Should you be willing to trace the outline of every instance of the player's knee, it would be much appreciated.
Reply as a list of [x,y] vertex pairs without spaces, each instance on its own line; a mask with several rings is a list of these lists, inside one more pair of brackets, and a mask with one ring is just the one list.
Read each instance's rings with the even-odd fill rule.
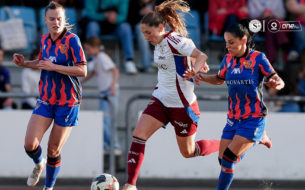
[[184,158],[189,158],[194,157],[194,151],[188,150],[189,149],[185,150],[180,150],[181,153]]
[[49,145],[48,148],[48,154],[47,152],[48,156],[52,157],[56,157],[60,155],[60,150],[58,146],[54,145]]
[[136,138],[141,139],[147,141],[149,138],[150,137],[146,135],[136,130],[134,131],[132,136]]
[[34,151],[32,150],[38,149],[36,148],[40,145],[32,142],[28,142],[26,141],[24,145],[25,150],[30,151]]
[[224,159],[228,161],[233,163],[236,162],[238,157],[228,148],[226,148],[225,152],[224,150],[223,159]]

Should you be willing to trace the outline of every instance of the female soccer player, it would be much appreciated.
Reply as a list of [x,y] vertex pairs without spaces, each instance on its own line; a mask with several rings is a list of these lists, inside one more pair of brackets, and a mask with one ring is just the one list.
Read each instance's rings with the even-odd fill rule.
[[[13,62],[19,66],[42,70],[39,85],[39,97],[28,124],[25,139],[25,150],[29,157],[33,159],[35,166],[32,173],[29,177],[27,181],[28,186],[35,186],[39,180],[40,175],[46,166],[46,177],[44,190],[52,190],[61,166],[61,158],[60,153],[63,146],[70,134],[73,126],[78,125],[78,113],[82,95],[80,81],[76,78],[79,76],[84,77],[87,73],[86,60],[78,37],[69,31],[65,18],[65,8],[56,2],[51,2],[46,8],[44,20],[49,30],[49,34],[42,36],[40,42],[40,50],[39,59],[32,61],[24,61],[24,56],[20,54],[13,54]],[[51,124],[54,119],[54,123],[49,137],[47,155],[47,160],[42,157],[42,150],[40,144],[43,136]]]
[[[219,155],[221,166],[221,170],[218,183],[218,190],[225,190],[229,189],[231,183],[234,175],[234,165],[238,162],[239,158],[244,156],[246,151],[257,142],[261,142],[267,146],[271,146],[270,140],[264,133],[266,122],[267,109],[263,101],[262,88],[264,84],[269,87],[279,90],[284,87],[284,82],[276,73],[264,54],[258,51],[251,49],[252,34],[248,28],[248,21],[243,19],[240,23],[233,25],[225,31],[224,36],[228,53],[224,58],[221,64],[218,74],[212,75],[205,75],[200,73],[196,74],[195,80],[197,85],[202,81],[215,85],[226,83],[228,87],[228,107],[227,122],[223,132],[220,144]],[[195,75],[195,71],[189,70],[185,74],[185,78],[187,79]],[[266,82],[263,81],[266,76]]]
[[[155,7],[154,12],[150,13],[143,17],[140,26],[146,40],[155,46],[154,55],[154,61],[158,67],[158,83],[152,95],[153,96],[140,118],[133,132],[133,140],[128,155],[128,180],[123,189],[126,190],[136,190],[135,185],[144,156],[145,143],[156,131],[170,122],[174,126],[178,145],[181,153],[185,158],[208,155],[219,150],[219,140],[200,140],[195,143],[195,137],[200,114],[194,90],[193,80],[183,80],[183,73],[191,66],[191,58],[194,59],[194,72],[200,71],[206,72],[210,69],[206,63],[207,56],[196,48],[191,40],[185,37],[187,33],[185,26],[180,17],[175,11],[188,12],[189,6],[182,0],[169,0]],[[171,31],[166,31],[166,23],[171,29]]]

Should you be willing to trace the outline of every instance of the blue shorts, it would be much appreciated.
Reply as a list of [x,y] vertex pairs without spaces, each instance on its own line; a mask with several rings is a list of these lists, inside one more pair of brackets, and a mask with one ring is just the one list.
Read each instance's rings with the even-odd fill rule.
[[234,136],[237,135],[244,137],[250,140],[257,141],[261,141],[262,139],[266,124],[266,118],[264,117],[260,117],[258,118],[253,118],[243,119],[237,120],[228,118],[227,121],[225,128],[223,130],[222,138],[225,139],[233,139]]
[[66,127],[71,126],[77,126],[78,124],[78,116],[80,105],[72,107],[62,106],[50,105],[46,102],[39,100],[37,100],[36,105],[33,111],[33,114],[35,114],[43,116],[49,118],[53,118],[55,123],[60,126]]

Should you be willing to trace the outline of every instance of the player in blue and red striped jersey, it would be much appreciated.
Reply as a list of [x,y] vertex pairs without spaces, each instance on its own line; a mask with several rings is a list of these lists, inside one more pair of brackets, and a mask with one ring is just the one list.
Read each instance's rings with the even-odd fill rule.
[[[263,139],[266,122],[267,109],[263,101],[263,95],[262,90],[263,84],[271,88],[279,90],[284,87],[284,82],[277,74],[263,53],[251,49],[252,33],[249,32],[247,19],[239,23],[232,26],[226,30],[224,36],[228,53],[224,58],[221,64],[218,74],[213,75],[197,74],[195,80],[198,85],[200,81],[215,85],[226,83],[228,87],[228,106],[227,123],[223,131],[219,152],[219,156],[221,165],[221,171],[218,183],[218,190],[227,190],[232,182],[234,174],[234,165],[244,156],[246,151],[252,147],[257,142],[266,141],[270,141],[267,136]],[[186,80],[195,75],[194,71],[190,70],[185,73]],[[266,77],[266,82],[263,81]]]
[[[52,2],[45,8],[45,16],[44,20],[49,30],[49,34],[42,36],[40,42],[40,50],[39,59],[32,61],[25,61],[22,54],[13,54],[13,62],[19,66],[37,69],[41,69],[41,75],[39,83],[39,97],[27,127],[24,146],[26,152],[33,160],[35,164],[34,169],[27,182],[28,186],[35,186],[39,180],[40,174],[46,166],[46,179],[44,189],[49,190],[53,189],[61,164],[61,158],[60,153],[63,146],[71,133],[72,127],[78,125],[78,115],[82,94],[81,85],[77,77],[84,77],[87,73],[86,61],[83,50],[78,37],[69,31],[70,26],[65,21],[65,8],[58,3]],[[44,134],[50,126],[54,119],[54,123],[50,135],[48,143],[47,160],[42,157],[42,150],[40,144]]]

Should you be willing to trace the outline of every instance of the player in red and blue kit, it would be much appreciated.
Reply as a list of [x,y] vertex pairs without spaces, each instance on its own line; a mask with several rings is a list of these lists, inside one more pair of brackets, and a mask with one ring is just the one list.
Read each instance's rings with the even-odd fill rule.
[[[240,23],[236,24],[227,29],[224,36],[229,54],[225,56],[221,64],[218,74],[214,75],[197,74],[195,80],[198,85],[200,81],[215,85],[226,83],[228,87],[228,106],[227,123],[223,131],[219,152],[219,156],[221,167],[221,171],[218,183],[218,190],[227,190],[232,182],[234,174],[234,166],[256,142],[261,142],[263,137],[266,124],[267,109],[263,101],[263,95],[262,90],[263,84],[271,88],[279,90],[284,87],[284,82],[276,73],[264,54],[258,51],[251,49],[251,44],[252,34],[248,29],[248,21],[244,20]],[[192,77],[195,73],[190,70],[184,73],[186,78]]]
[[[26,153],[33,159],[35,166],[32,173],[29,177],[27,181],[28,186],[34,186],[38,183],[41,172],[46,168],[46,177],[44,190],[52,190],[61,166],[61,158],[60,153],[63,146],[71,133],[72,127],[78,125],[78,117],[80,102],[81,104],[82,90],[81,85],[77,77],[84,77],[87,73],[86,61],[79,37],[69,31],[69,27],[65,21],[65,8],[58,3],[52,2],[45,8],[45,22],[49,30],[49,34],[42,36],[40,42],[40,52],[38,60],[30,61],[24,61],[23,55],[18,54],[14,54],[13,61],[16,65],[41,70],[41,75],[39,83],[39,97],[28,125],[24,145]],[[54,119],[54,123],[50,135],[48,143],[47,160],[42,157],[42,151],[40,143],[44,135]]]

